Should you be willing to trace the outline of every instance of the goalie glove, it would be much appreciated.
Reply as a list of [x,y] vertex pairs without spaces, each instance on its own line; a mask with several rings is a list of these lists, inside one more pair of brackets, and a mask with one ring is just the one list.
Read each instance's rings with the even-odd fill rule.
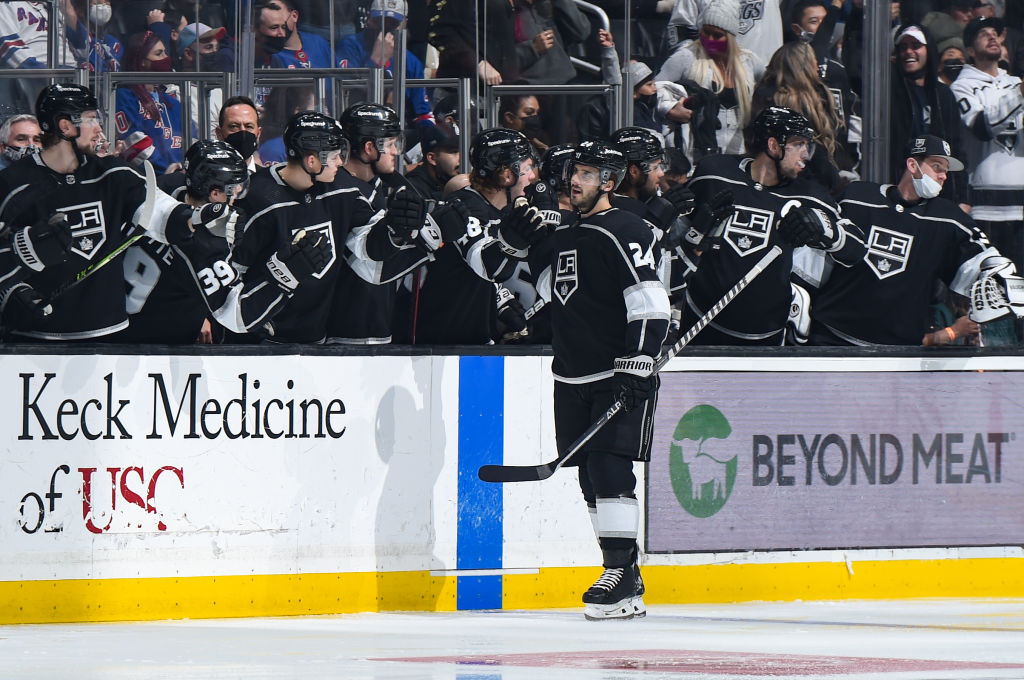
[[71,247],[72,235],[65,213],[57,212],[47,218],[14,233],[12,243],[15,254],[24,265],[35,272],[40,272],[44,269],[64,262]]
[[984,276],[971,285],[970,296],[971,307],[968,318],[978,323],[988,323],[1012,313],[1019,318],[1024,317],[1024,279],[1015,275],[998,275],[996,276]]
[[530,247],[544,238],[548,234],[539,211],[535,208],[529,205],[525,198],[521,197],[516,199],[515,203],[511,211],[502,219],[497,228],[497,238],[500,248],[507,256],[520,260],[526,259]]
[[791,303],[787,323],[786,334],[787,345],[806,345],[809,338],[811,319],[810,311],[811,307],[811,300],[808,291],[801,286],[791,283]]
[[300,230],[291,243],[281,248],[266,261],[265,267],[269,280],[276,284],[282,291],[289,295],[293,294],[300,284],[323,270],[331,255],[330,245],[322,235]]
[[622,402],[625,411],[630,411],[654,396],[660,386],[660,378],[654,371],[655,360],[651,357],[640,353],[635,353],[614,360],[613,375],[615,395],[618,400]]
[[413,243],[418,235],[419,230],[424,226],[426,215],[426,207],[424,201],[406,186],[400,186],[388,199],[386,221],[392,240],[398,245],[405,245]]
[[786,213],[779,222],[778,231],[780,238],[796,247],[807,246],[829,252],[834,252],[842,248],[845,242],[845,232],[839,225],[834,223],[826,212],[818,208],[810,208],[794,204]]

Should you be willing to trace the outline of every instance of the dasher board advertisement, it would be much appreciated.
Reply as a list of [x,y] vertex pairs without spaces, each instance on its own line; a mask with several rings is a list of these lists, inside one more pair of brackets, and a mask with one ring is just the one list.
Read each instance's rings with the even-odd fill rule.
[[1013,372],[753,372],[663,373],[648,476],[646,551],[654,553],[913,547],[1019,545],[1024,544],[1024,460],[1017,434],[1024,431],[1024,374]]

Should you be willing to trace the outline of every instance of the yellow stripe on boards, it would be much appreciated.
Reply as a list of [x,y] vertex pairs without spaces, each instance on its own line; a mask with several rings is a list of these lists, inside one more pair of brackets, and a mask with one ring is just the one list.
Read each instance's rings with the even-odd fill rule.
[[0,582],[0,624],[173,619],[306,615],[403,610],[412,611],[454,611],[456,604],[456,579],[433,576],[425,572],[228,576],[171,578]]
[[[335,614],[384,611],[456,611],[457,576],[433,576],[426,572],[227,576],[174,578],[0,582],[0,624],[118,621]],[[898,599],[922,597],[1024,597],[1024,558],[978,558],[974,559],[865,561],[843,562],[775,563],[643,567],[647,604],[675,604],[756,601],[859,599]],[[504,609],[580,608],[582,592],[602,573],[599,567],[543,568],[531,574],[507,574],[502,577]]]

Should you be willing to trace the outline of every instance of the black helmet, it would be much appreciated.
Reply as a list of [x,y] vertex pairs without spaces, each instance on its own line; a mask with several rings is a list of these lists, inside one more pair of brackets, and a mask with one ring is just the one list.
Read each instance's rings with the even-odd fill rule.
[[639,127],[625,127],[613,132],[609,139],[610,143],[625,155],[628,163],[637,165],[641,172],[645,174],[649,173],[653,162],[664,160],[664,151],[662,141],[656,134],[647,128]]
[[189,195],[200,200],[206,200],[213,189],[219,189],[230,194],[228,187],[235,185],[241,187],[237,197],[241,197],[247,187],[249,175],[245,161],[238,151],[226,142],[220,141],[202,140],[194,143],[188,150],[185,156],[183,165],[186,179],[186,185]]
[[791,109],[775,106],[770,106],[761,111],[753,123],[753,146],[759,150],[767,149],[768,138],[775,138],[780,145],[784,145],[790,137],[803,137],[811,141],[815,139],[816,133],[812,123],[803,115]]
[[552,189],[560,190],[564,188],[568,182],[567,169],[572,162],[575,150],[571,144],[550,145],[541,158],[539,172],[540,179],[549,185]]
[[35,114],[42,131],[46,132],[59,131],[58,120],[67,117],[77,125],[81,120],[80,114],[86,111],[98,110],[98,102],[91,89],[85,86],[68,83],[57,83],[46,87],[40,92],[35,104]]
[[518,131],[502,128],[492,128],[481,132],[475,137],[470,149],[470,161],[475,173],[481,177],[488,177],[503,168],[508,167],[519,173],[519,164],[525,160],[534,158],[532,146],[526,137]]
[[334,119],[324,114],[313,111],[305,111],[294,114],[289,120],[283,134],[283,141],[289,158],[299,159],[311,153],[321,154],[344,149],[345,141],[340,124]]
[[576,166],[583,165],[594,167],[600,171],[600,181],[602,185],[610,179],[614,182],[613,191],[624,177],[628,164],[625,154],[615,147],[607,143],[597,140],[589,140],[580,143],[576,148],[570,173],[570,177]]
[[383,151],[379,140],[397,137],[402,138],[402,130],[398,114],[392,109],[383,105],[362,103],[351,106],[342,113],[339,120],[345,137],[352,144],[353,148],[361,149],[363,144],[367,141],[374,141],[377,151]]

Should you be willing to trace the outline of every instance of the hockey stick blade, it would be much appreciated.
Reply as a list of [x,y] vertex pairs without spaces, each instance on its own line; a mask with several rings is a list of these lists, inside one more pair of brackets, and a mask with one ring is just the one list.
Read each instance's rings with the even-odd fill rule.
[[145,234],[145,230],[151,221],[155,206],[157,187],[155,171],[149,161],[143,161],[145,168],[146,196],[140,218],[137,222],[143,231],[130,236],[111,252],[95,263],[90,265],[78,273],[70,280],[52,291],[47,301],[48,304],[65,293],[114,260],[122,253],[142,238]]
[[[482,481],[494,483],[537,481],[546,479],[565,464],[623,408],[622,402],[617,400],[609,409],[555,459],[547,463],[530,466],[502,465],[484,465],[479,468],[478,476]],[[696,322],[692,328],[664,353],[658,358],[652,371],[657,374],[675,356],[782,253],[781,247],[776,245],[767,253],[710,309]]]

